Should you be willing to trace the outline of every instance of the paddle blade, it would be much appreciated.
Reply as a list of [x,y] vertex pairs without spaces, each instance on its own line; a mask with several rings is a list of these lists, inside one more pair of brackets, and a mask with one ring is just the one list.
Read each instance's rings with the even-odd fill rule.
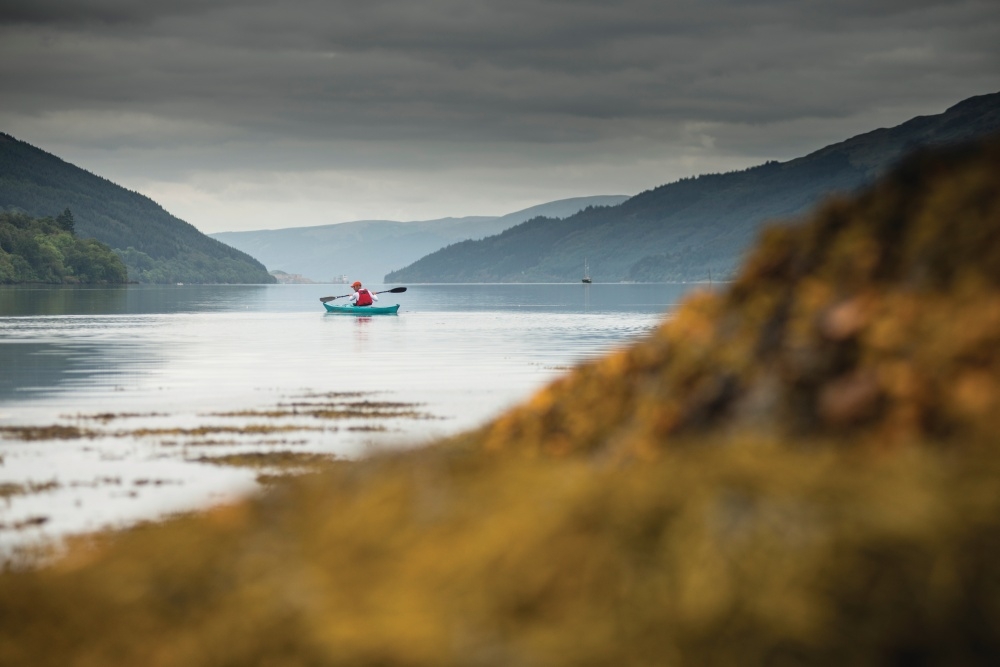
[[341,295],[337,296],[332,296],[322,297],[319,299],[322,303],[326,303],[333,300],[340,298],[342,298],[350,295]]
[[402,293],[407,291],[407,287],[399,287],[388,290],[386,290],[390,293]]

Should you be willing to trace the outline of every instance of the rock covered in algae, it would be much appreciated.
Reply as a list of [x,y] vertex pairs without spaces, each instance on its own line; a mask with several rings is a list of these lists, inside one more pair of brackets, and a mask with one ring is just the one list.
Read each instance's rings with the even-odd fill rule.
[[336,665],[462,666],[1000,665],[1000,449],[996,447],[996,363],[1000,148],[994,143],[915,159],[857,199],[831,202],[801,225],[775,228],[762,239],[735,285],[691,300],[648,340],[575,371],[489,426],[449,443],[372,458],[276,485],[257,499],[79,544],[53,566],[0,573],[0,665]]
[[531,402],[499,419],[483,435],[487,449],[529,452],[652,455],[689,436],[710,433],[769,433],[789,437],[851,436],[852,441],[889,447],[917,441],[1000,436],[1000,142],[995,141],[948,151],[915,155],[860,197],[829,200],[800,224],[776,226],[765,232],[734,283],[722,292],[693,297],[646,341],[576,371],[535,396]]

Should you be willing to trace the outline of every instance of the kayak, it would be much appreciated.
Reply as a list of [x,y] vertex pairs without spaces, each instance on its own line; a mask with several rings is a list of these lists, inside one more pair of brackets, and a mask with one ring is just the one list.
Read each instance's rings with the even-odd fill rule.
[[396,314],[400,306],[397,304],[390,306],[364,306],[342,305],[336,305],[329,303],[323,303],[328,313],[363,315],[388,314]]

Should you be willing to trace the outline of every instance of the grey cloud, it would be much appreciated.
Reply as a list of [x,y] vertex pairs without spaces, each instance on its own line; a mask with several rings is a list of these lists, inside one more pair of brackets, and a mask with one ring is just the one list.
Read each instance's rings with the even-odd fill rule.
[[53,0],[5,0],[0,5],[0,25],[20,24],[25,25],[57,25],[93,28],[97,26],[132,26],[150,24],[163,16],[202,13],[206,10],[206,4],[197,0],[173,0],[169,3],[135,2],[131,0],[87,0],[79,1]]
[[[698,149],[715,141],[715,152],[758,150],[759,144],[740,135],[788,122],[811,127],[884,108],[941,110],[941,105],[1000,88],[1000,11],[995,0],[949,2],[901,0],[824,2],[719,0],[704,1],[454,0],[284,1],[135,3],[129,0],[7,0],[0,8],[0,87],[6,92],[0,118],[35,118],[55,113],[149,116],[169,120],[153,133],[123,128],[101,140],[112,146],[237,144],[286,145],[290,157],[302,148],[364,141],[391,147],[377,153],[393,160],[392,147],[434,147],[441,152],[509,153],[534,145],[563,146],[575,160],[623,145],[637,151]],[[728,126],[694,137],[684,127],[691,123]],[[783,151],[779,132],[774,136],[775,152]]]

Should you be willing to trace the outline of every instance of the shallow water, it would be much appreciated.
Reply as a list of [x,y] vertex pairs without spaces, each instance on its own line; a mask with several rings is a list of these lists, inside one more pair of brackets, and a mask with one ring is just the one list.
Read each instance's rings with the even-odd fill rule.
[[[260,452],[322,453],[351,459],[375,448],[413,446],[479,425],[522,399],[573,365],[643,336],[659,323],[691,285],[418,285],[401,294],[381,294],[379,305],[401,303],[399,315],[363,317],[325,314],[317,298],[351,291],[343,285],[259,286],[132,286],[125,288],[0,288],[0,430],[0,511],[0,554],[71,533],[91,531],[210,505],[255,489],[260,469],[206,462],[205,458]],[[60,432],[38,431],[38,427],[62,426]]]

